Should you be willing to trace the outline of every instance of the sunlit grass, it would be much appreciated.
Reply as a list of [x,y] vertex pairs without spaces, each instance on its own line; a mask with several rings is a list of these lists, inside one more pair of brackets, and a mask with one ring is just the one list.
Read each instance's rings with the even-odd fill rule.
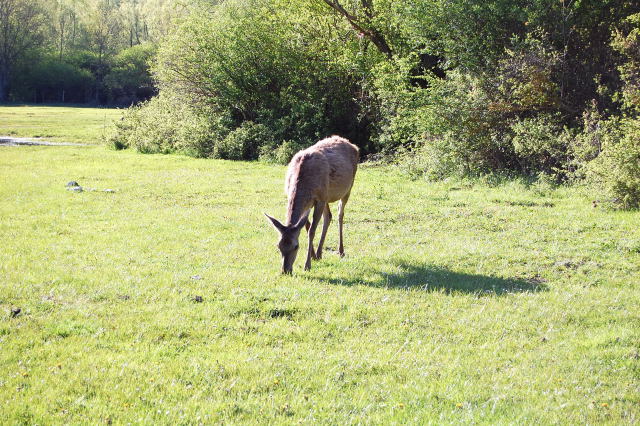
[[0,136],[8,136],[38,138],[50,141],[96,144],[102,142],[104,137],[110,129],[111,124],[122,116],[122,110],[109,108],[71,107],[55,106],[0,106]]
[[[360,167],[346,212],[345,259],[337,257],[336,224],[330,228],[325,258],[305,274],[299,257],[292,277],[280,277],[276,234],[261,213],[284,216],[283,166],[113,152],[101,147],[0,147],[0,380],[0,423],[270,423],[415,423],[635,424],[640,416],[640,213],[604,211],[570,188],[555,189],[512,182],[495,187],[455,182],[435,184],[411,181],[389,168]],[[87,191],[71,194],[64,184],[76,179]],[[23,309],[15,319],[8,313],[13,306]]]

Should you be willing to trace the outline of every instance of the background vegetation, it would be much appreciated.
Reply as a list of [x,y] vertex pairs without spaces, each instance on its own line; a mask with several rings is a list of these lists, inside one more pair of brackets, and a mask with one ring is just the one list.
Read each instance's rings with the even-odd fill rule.
[[224,0],[194,0],[178,2],[155,0],[0,0],[4,24],[9,30],[0,42],[5,46],[0,75],[2,97],[15,100],[139,103],[128,112],[109,142],[117,148],[134,147],[144,152],[184,152],[194,156],[286,162],[296,150],[332,133],[343,134],[361,147],[364,154],[389,154],[402,157],[414,178],[442,179],[451,176],[475,176],[494,173],[546,178],[558,182],[589,182],[602,190],[600,198],[626,208],[639,207],[640,115],[640,3],[630,0],[536,0],[520,2],[501,0]]
[[156,91],[147,63],[153,56],[158,42],[171,30],[173,21],[187,12],[181,1],[165,0],[0,0],[0,102],[11,101],[39,103],[45,102],[111,104],[129,105],[152,96]]

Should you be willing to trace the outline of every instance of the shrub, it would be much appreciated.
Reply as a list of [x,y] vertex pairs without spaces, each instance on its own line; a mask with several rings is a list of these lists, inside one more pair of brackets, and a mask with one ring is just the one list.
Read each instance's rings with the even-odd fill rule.
[[628,209],[640,208],[640,119],[628,119],[622,123],[622,137],[618,140],[610,138],[603,143],[602,151],[598,157],[587,165],[587,177],[605,191],[605,193],[617,207]]
[[411,148],[401,147],[391,156],[383,157],[383,161],[390,157],[396,166],[412,180],[417,180],[423,178],[430,181],[437,181],[453,175],[462,175],[455,172],[456,168],[455,160],[452,162],[450,157],[448,157],[446,151],[440,148],[437,143],[430,143],[418,144]]
[[[190,16],[173,36],[167,39],[160,49],[155,70],[161,89],[191,105],[208,106],[231,119],[230,128],[237,129],[220,145],[215,155],[227,158],[256,159],[258,152],[251,142],[251,130],[257,124],[268,128],[276,140],[314,141],[327,134],[335,132],[347,135],[353,131],[358,109],[352,95],[355,82],[345,64],[333,58],[326,48],[327,39],[317,32],[300,32],[301,21],[315,19],[308,10],[301,16],[296,16],[296,6],[274,8],[270,0],[238,0],[205,7]],[[327,37],[335,37],[334,33],[328,32]]]
[[[359,132],[358,119],[359,110],[353,95],[356,86],[352,64],[343,59],[352,55],[334,55],[332,50],[349,50],[350,43],[329,43],[328,39],[338,37],[329,25],[321,31],[299,32],[302,26],[316,19],[331,19],[302,3],[293,3],[286,7],[273,8],[273,0],[234,0],[215,4],[200,3],[196,13],[191,14],[175,32],[161,45],[153,68],[162,96],[133,110],[118,127],[113,146],[134,146],[143,152],[170,152],[178,150],[196,155],[238,160],[255,160],[260,156],[271,161],[283,162],[295,145],[305,146],[329,134],[338,133],[361,143],[367,139],[368,132]],[[137,58],[146,51],[127,50],[122,62],[123,66]],[[126,81],[136,77],[141,66],[137,66],[134,74],[121,73]],[[287,143],[279,149],[280,142],[293,140],[298,143]]]
[[266,126],[249,121],[245,121],[236,129],[228,133],[224,139],[215,144],[213,151],[213,157],[217,158],[233,160],[254,160],[258,158],[259,148],[264,145],[269,146],[273,146],[273,136],[270,131]]
[[577,177],[586,176],[588,182],[595,184],[616,207],[627,209],[640,208],[640,118],[637,114],[640,110],[640,41],[640,14],[635,14],[622,21],[623,30],[616,30],[611,44],[621,55],[622,63],[619,69],[623,84],[618,97],[629,116],[621,119],[615,117],[605,120],[596,112],[587,111],[584,116],[584,130],[576,139],[574,149],[576,160],[581,167],[577,167]]
[[112,64],[109,73],[105,78],[105,84],[109,90],[111,100],[119,104],[131,104],[143,100],[149,99],[156,92],[151,74],[149,68],[149,63],[155,54],[156,47],[149,43],[136,45],[121,51],[111,60]]
[[575,136],[571,142],[569,149],[571,159],[568,167],[569,177],[576,181],[584,180],[588,164],[599,156],[604,146],[610,146],[618,142],[622,137],[622,130],[619,119],[615,117],[605,119],[597,109],[595,101],[593,101],[591,106],[583,112],[583,124],[582,128]]
[[115,130],[108,140],[108,144],[117,149],[134,148],[143,153],[164,153],[179,152],[198,157],[208,157],[214,153],[215,144],[228,132],[224,118],[205,110],[195,110],[176,99],[166,94],[161,95],[139,105],[128,109],[121,121],[115,124]]
[[506,171],[533,174],[565,168],[568,157],[566,151],[570,139],[563,128],[559,116],[551,113],[559,108],[559,88],[553,78],[560,61],[559,56],[544,40],[544,35],[530,35],[524,39],[515,38],[492,70],[477,73],[461,70],[449,71],[445,80],[427,75],[419,79],[420,85],[410,76],[417,63],[408,58],[380,65],[376,69],[375,92],[379,100],[382,119],[379,134],[379,142],[383,149],[402,146],[416,154],[407,158],[415,174],[421,166],[430,178],[441,178],[447,175],[476,175]]
[[564,174],[566,165],[569,159],[568,147],[573,139],[570,132],[560,124],[559,117],[549,114],[541,114],[534,117],[517,120],[510,126],[513,134],[511,141],[520,165],[520,170],[528,174],[542,173],[559,175]]
[[33,57],[33,62],[22,64],[14,77],[13,84],[21,88],[13,93],[17,97],[42,102],[84,102],[88,100],[88,96],[95,85],[95,80],[92,74],[87,70],[67,59],[63,60],[50,53],[44,53],[41,57]]
[[286,140],[279,144],[263,145],[260,150],[260,160],[271,163],[286,165],[297,152],[305,148],[305,145],[290,140]]
[[618,51],[622,56],[623,62],[619,68],[620,73],[624,84],[622,88],[621,98],[626,109],[640,112],[640,13],[635,13],[622,21],[625,30],[617,30],[612,41],[612,47]]

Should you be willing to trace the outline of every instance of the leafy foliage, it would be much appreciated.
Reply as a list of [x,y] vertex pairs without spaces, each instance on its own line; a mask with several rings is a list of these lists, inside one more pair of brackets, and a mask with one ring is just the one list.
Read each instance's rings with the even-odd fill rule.
[[233,160],[241,160],[245,159],[254,160],[258,158],[259,148],[264,145],[268,146],[273,145],[270,130],[264,125],[254,123],[250,121],[245,121],[238,127],[227,134],[225,138],[215,145],[213,152],[213,156],[217,158]]
[[283,8],[274,10],[270,1],[252,0],[250,4],[230,2],[191,16],[169,41],[162,46],[155,71],[163,89],[180,95],[188,103],[195,106],[209,105],[217,114],[232,116],[234,129],[246,121],[266,126],[277,140],[293,139],[307,144],[331,132],[345,133],[358,140],[358,136],[349,126],[355,119],[356,106],[349,97],[354,85],[343,64],[329,60],[318,51],[323,40],[319,36],[299,32],[299,26],[308,25],[309,16],[302,22],[295,22],[296,10]]
[[122,120],[115,124],[115,132],[108,138],[108,142],[113,148],[120,149],[132,147],[143,153],[168,153],[176,151],[195,156],[204,157],[213,155],[215,142],[221,139],[225,128],[220,122],[212,122],[200,111],[196,111],[178,100],[165,94],[161,95],[128,110]]
[[[363,154],[400,155],[411,164],[412,173],[437,180],[453,175],[505,175],[550,176],[557,181],[581,179],[604,149],[634,149],[622,140],[620,125],[638,119],[640,92],[640,2],[628,0],[585,1],[567,0],[535,0],[523,3],[506,0],[290,0],[244,0],[172,2],[168,0],[3,0],[33,6],[52,19],[37,21],[38,47],[26,49],[12,65],[11,94],[15,100],[107,102],[130,105],[162,91],[160,99],[136,108],[119,127],[118,143],[153,152],[181,151],[201,156],[284,162],[296,150],[330,134],[341,134],[359,145]],[[606,161],[624,161],[621,156]]]
[[591,180],[605,189],[614,205],[624,208],[640,208],[640,119],[624,121],[621,126],[622,136],[619,140],[613,139],[606,140],[602,147],[602,152],[598,157],[587,165],[587,172]]
[[33,101],[39,101],[52,99],[69,102],[84,102],[95,84],[95,78],[89,70],[79,66],[68,60],[61,60],[57,57],[52,55],[41,56],[36,64],[22,64],[15,68],[20,72],[12,78],[12,85],[20,87],[19,91],[15,89],[14,94]]
[[557,116],[546,114],[541,114],[531,118],[527,118],[514,122],[510,129],[513,133],[511,141],[514,152],[519,162],[520,169],[527,173],[532,174],[541,172],[549,174],[556,173],[563,173],[570,159],[568,148],[572,141],[572,136],[567,130],[563,129]]
[[[155,92],[148,65],[149,60],[154,54],[157,44],[174,26],[173,22],[186,13],[185,6],[196,1],[176,2],[169,0],[0,0],[0,20],[3,26],[0,37],[0,101],[72,102],[127,105],[150,98]],[[62,76],[54,80],[45,74],[57,72],[56,68],[65,67],[66,72],[75,75],[90,73],[91,84],[87,86],[69,85]],[[36,67],[39,72],[29,72]],[[78,61],[82,57],[89,60]]]
[[111,98],[118,104],[130,104],[142,99],[150,98],[156,92],[153,80],[149,70],[149,63],[152,59],[155,53],[155,46],[150,43],[143,43],[123,50],[114,56],[109,74],[105,76],[105,84],[109,89]]
[[625,32],[617,30],[612,43],[613,47],[624,56],[625,60],[619,68],[624,85],[622,89],[622,97],[624,106],[629,110],[640,113],[640,13],[629,16],[623,23],[627,29]]

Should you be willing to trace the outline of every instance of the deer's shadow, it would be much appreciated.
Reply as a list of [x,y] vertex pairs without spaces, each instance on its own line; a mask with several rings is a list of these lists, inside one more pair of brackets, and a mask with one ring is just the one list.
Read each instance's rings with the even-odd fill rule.
[[[427,292],[462,293],[482,295],[503,295],[512,293],[535,292],[547,291],[547,287],[542,280],[535,278],[528,279],[518,278],[503,278],[494,276],[471,274],[452,271],[441,267],[430,265],[419,265],[402,262],[392,262],[389,268],[380,268],[376,271],[368,271],[360,276],[351,276],[344,278],[333,276],[329,277],[317,276],[320,280],[336,285],[343,285],[347,286],[362,285],[383,288],[419,289]],[[382,269],[391,269],[398,272],[386,272]]]

